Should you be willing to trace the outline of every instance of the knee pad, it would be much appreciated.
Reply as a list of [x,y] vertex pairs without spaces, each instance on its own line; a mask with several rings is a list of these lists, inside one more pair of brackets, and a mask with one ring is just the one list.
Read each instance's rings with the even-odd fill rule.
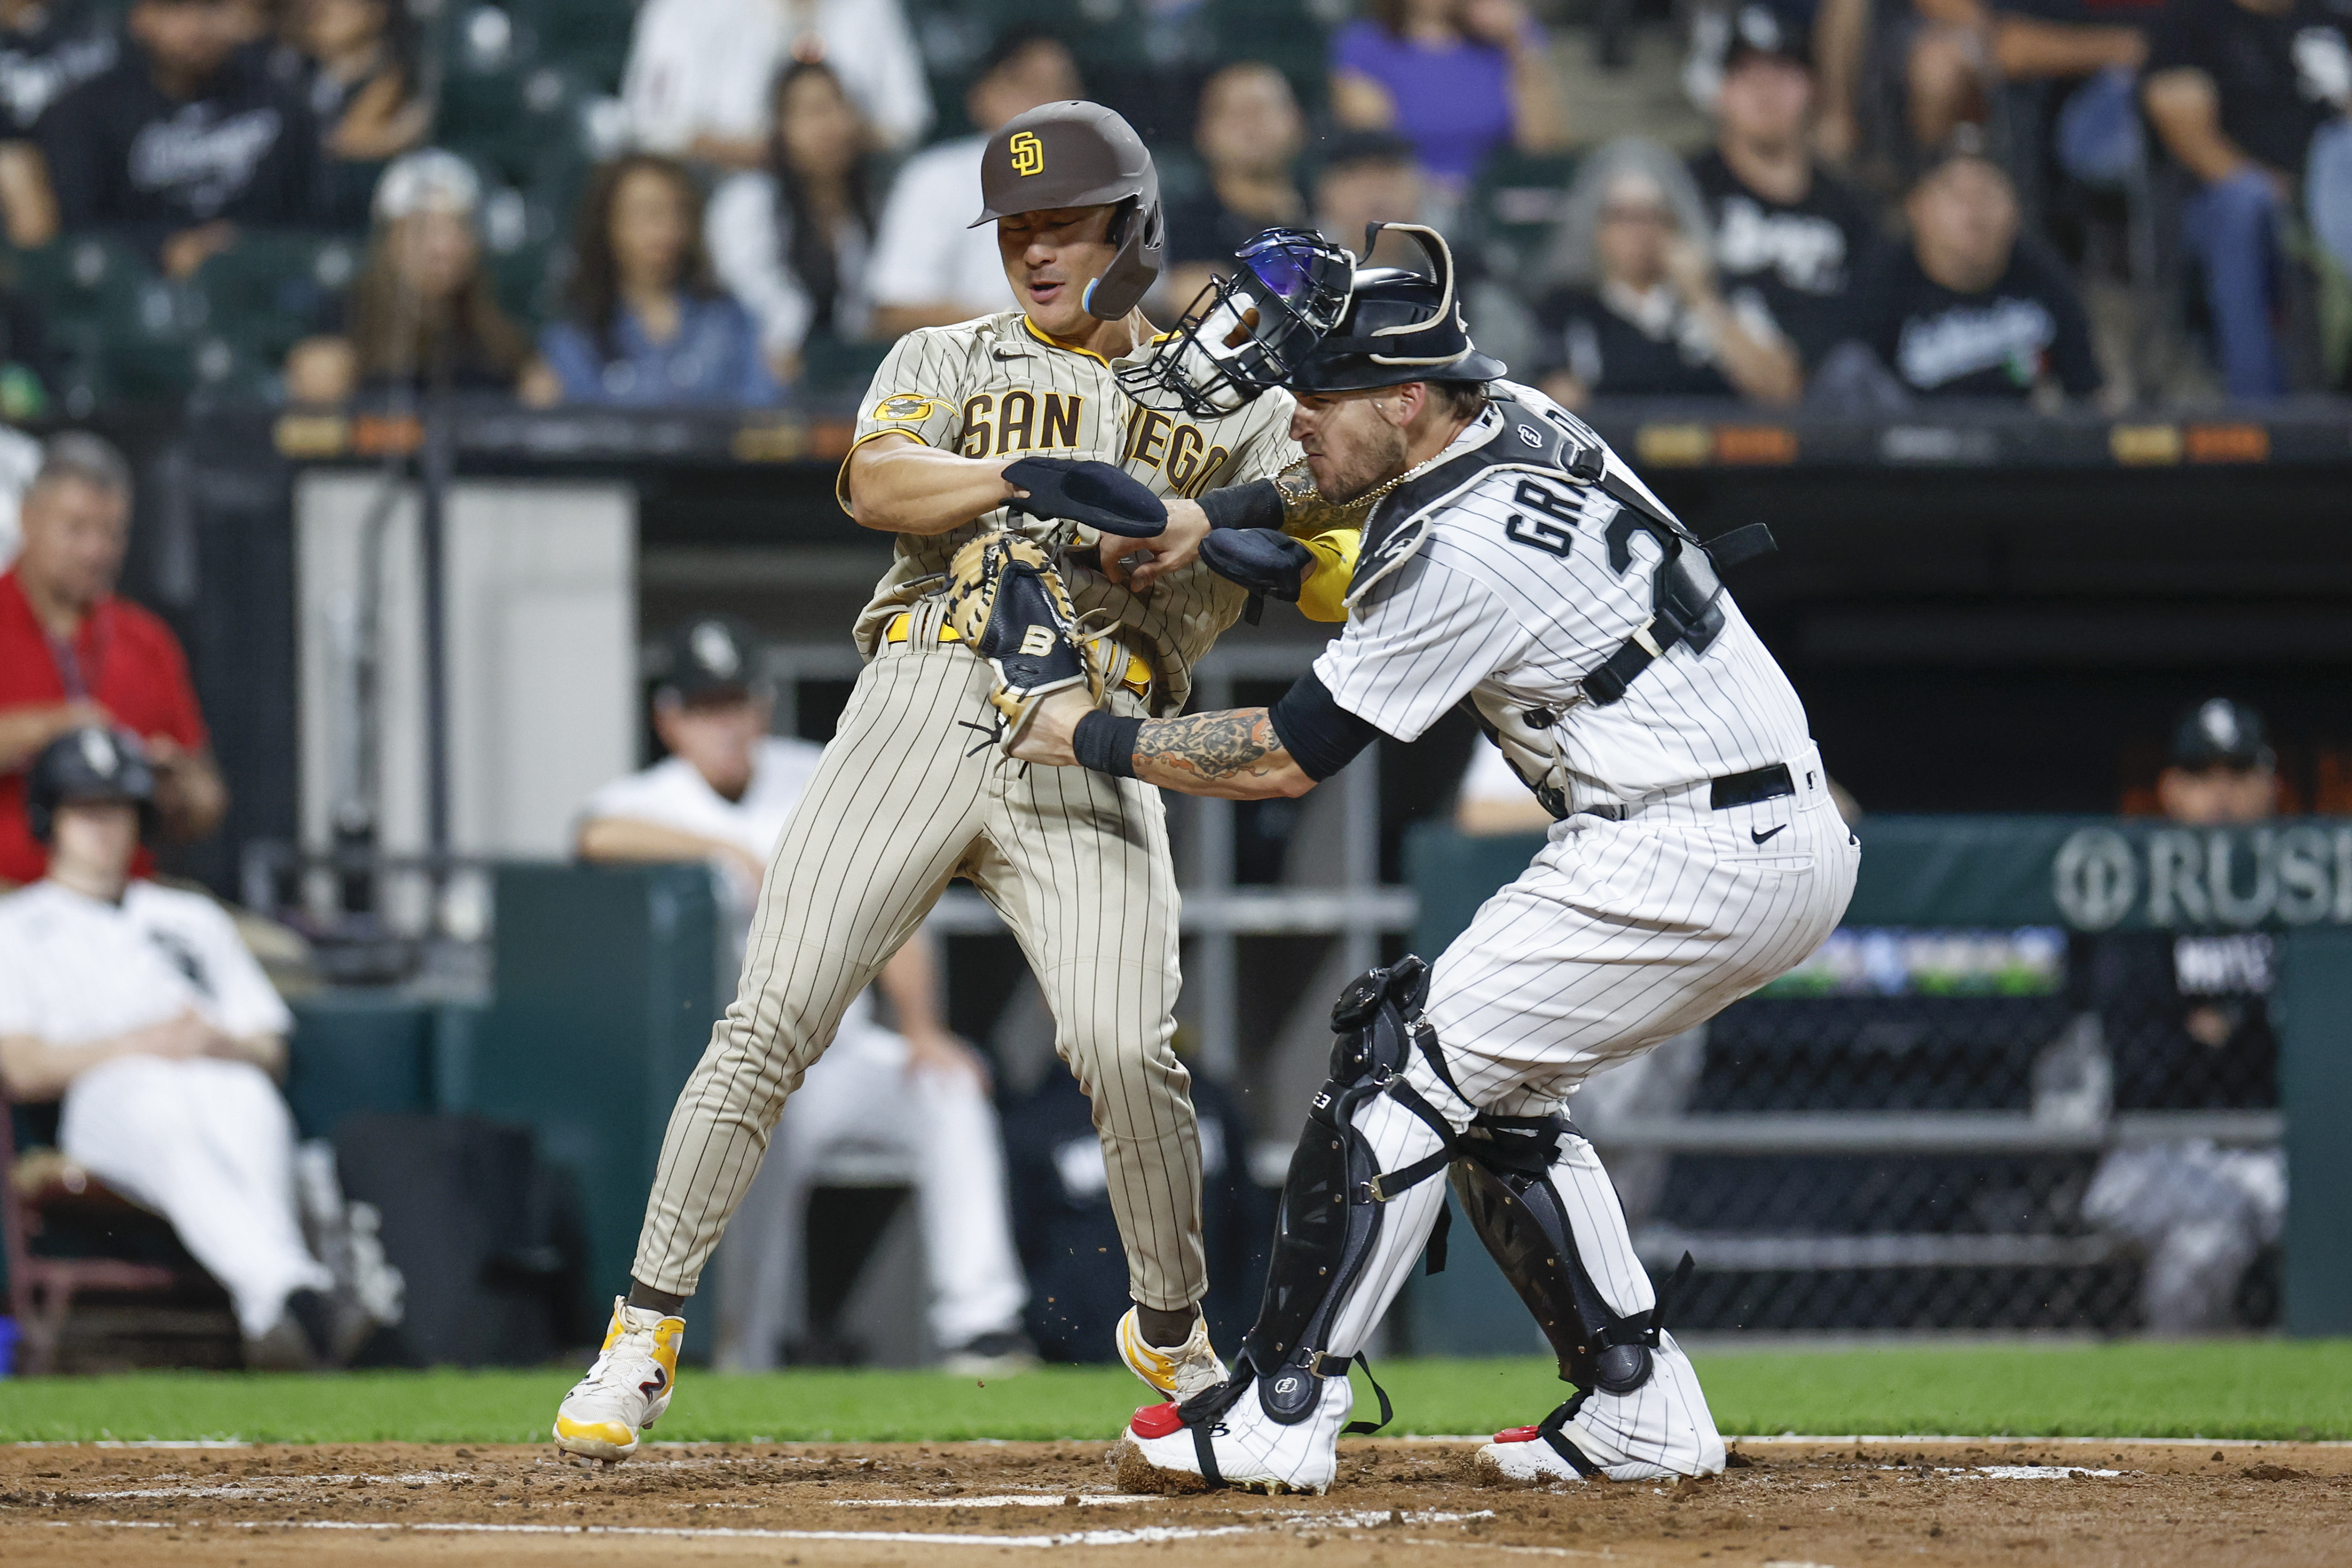
[[[1415,1050],[1434,1051],[1434,1038],[1420,1017],[1429,979],[1425,963],[1410,955],[1392,967],[1372,971],[1349,984],[1333,1008],[1334,1044],[1328,1079],[1316,1097],[1284,1184],[1261,1311],[1236,1357],[1234,1377],[1185,1408],[1188,1422],[1222,1413],[1255,1381],[1266,1415],[1280,1423],[1302,1421],[1318,1407],[1320,1379],[1345,1374],[1353,1354],[1333,1354],[1329,1331],[1381,1239],[1386,1203],[1441,1172],[1452,1158],[1455,1133],[1443,1115],[1402,1082],[1402,1070]],[[1387,1172],[1360,1123],[1366,1107],[1385,1094],[1429,1126],[1436,1142],[1434,1152]],[[1381,1423],[1353,1423],[1349,1430],[1375,1430],[1389,1415],[1384,1394]]]
[[1671,1302],[1695,1265],[1687,1253],[1650,1310],[1621,1315],[1611,1308],[1580,1257],[1566,1204],[1549,1173],[1568,1138],[1582,1136],[1564,1115],[1554,1113],[1538,1119],[1479,1115],[1459,1144],[1462,1156],[1453,1166],[1449,1181],[1465,1216],[1539,1324],[1559,1358],[1560,1378],[1580,1389],[1616,1396],[1631,1394],[1648,1383],[1654,1370],[1654,1353]]

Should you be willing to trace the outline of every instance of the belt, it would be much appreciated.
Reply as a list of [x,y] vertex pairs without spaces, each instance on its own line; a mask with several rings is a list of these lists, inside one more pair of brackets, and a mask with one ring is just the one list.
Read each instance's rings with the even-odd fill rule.
[[[1717,811],[1791,796],[1796,793],[1790,770],[1786,763],[1776,763],[1741,773],[1721,776],[1706,781],[1709,808]],[[1643,812],[1643,805],[1612,803],[1587,808],[1582,813],[1612,821],[1624,821]]]
[[[1152,679],[1150,667],[1144,659],[1114,643],[1113,647],[1126,661],[1118,684],[1140,699],[1148,698]],[[891,645],[905,645],[911,637],[911,612],[901,611],[891,618],[885,628],[885,640]],[[960,643],[965,640],[954,626],[942,622],[935,636],[939,643]]]

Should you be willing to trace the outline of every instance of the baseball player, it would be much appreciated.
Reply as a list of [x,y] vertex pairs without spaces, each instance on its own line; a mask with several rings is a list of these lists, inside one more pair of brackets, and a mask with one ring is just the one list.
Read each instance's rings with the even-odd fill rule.
[[[659,1161],[626,1300],[617,1302],[603,1354],[562,1403],[553,1431],[559,1448],[589,1460],[625,1458],[671,1398],[683,1305],[754,1173],[784,1102],[858,995],[957,876],[970,879],[1007,921],[1041,982],[1057,1022],[1056,1047],[1093,1100],[1135,1302],[1117,1335],[1125,1362],[1155,1388],[1182,1397],[1224,1376],[1196,1306],[1204,1292],[1198,1134],[1186,1071],[1172,1050],[1179,905],[1160,796],[1140,784],[1014,763],[997,744],[1055,682],[1079,680],[1113,711],[1137,718],[1181,710],[1194,663],[1261,591],[1336,620],[1355,538],[1299,474],[1289,475],[1271,527],[1229,531],[1257,549],[1202,551],[1212,506],[1236,482],[1277,475],[1297,459],[1286,394],[1147,408],[1128,396],[1119,376],[1151,357],[1152,327],[1135,308],[1159,270],[1163,220],[1150,157],[1123,119],[1096,104],[1046,104],[1000,127],[983,154],[981,223],[993,223],[1017,310],[908,334],[878,368],[837,486],[841,504],[862,525],[896,535],[895,560],[855,627],[867,665],[767,869],[738,994],[677,1101]],[[941,591],[984,568],[993,599],[1049,606],[1052,623],[999,647]],[[1229,336],[1243,349],[1284,316],[1274,300]],[[1129,570],[1129,544],[1150,558]]]
[[274,1079],[283,1075],[292,1016],[213,900],[131,876],[142,833],[155,826],[155,777],[135,736],[96,726],[70,730],[42,751],[27,774],[26,803],[33,835],[48,849],[47,877],[0,900],[0,1077],[13,1099],[61,1101],[58,1142],[65,1154],[114,1188],[163,1215],[190,1252],[228,1293],[245,1342],[247,1365],[284,1370],[341,1363],[373,1332],[378,1319],[306,1245],[296,1196],[296,1126]]
[[1410,741],[1466,697],[1556,820],[1546,847],[1427,971],[1416,957],[1360,978],[1334,1006],[1334,1064],[1289,1169],[1263,1310],[1225,1384],[1189,1401],[1139,1411],[1122,1463],[1198,1483],[1324,1490],[1352,1404],[1347,1373],[1444,1210],[1440,1173],[1552,1342],[1575,1395],[1535,1426],[1501,1434],[1480,1452],[1481,1466],[1515,1479],[1650,1478],[1717,1472],[1726,1455],[1689,1361],[1675,1344],[1606,1173],[1563,1106],[1586,1076],[1674,1037],[1795,964],[1835,926],[1853,888],[1859,850],[1834,809],[1801,702],[1687,532],[1591,431],[1473,347],[1454,300],[1450,257],[1433,231],[1393,225],[1423,244],[1434,271],[1360,270],[1340,324],[1296,364],[1294,432],[1327,499],[1374,498],[1344,633],[1273,708],[1148,719],[1090,708],[1073,691],[1041,699],[1015,754],[1192,793],[1246,798],[1304,794],[1383,733]]

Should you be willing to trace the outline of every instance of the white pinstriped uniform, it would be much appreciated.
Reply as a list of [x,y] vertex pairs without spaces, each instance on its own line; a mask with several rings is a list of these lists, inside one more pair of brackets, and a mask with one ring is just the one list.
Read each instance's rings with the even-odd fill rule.
[[[991,668],[965,648],[940,642],[940,577],[962,542],[996,528],[1022,532],[1054,552],[1080,617],[1110,625],[1153,676],[1147,698],[1117,689],[1110,706],[1129,716],[1181,709],[1192,665],[1244,608],[1246,593],[1195,563],[1137,596],[1097,571],[1090,532],[997,510],[937,536],[898,535],[894,559],[854,632],[868,664],[768,865],[737,994],[680,1096],[667,1133],[632,1275],[652,1289],[688,1295],[755,1173],[785,1100],[834,1036],[844,1009],[918,926],[952,878],[968,877],[1012,927],[1056,1018],[1056,1047],[1093,1101],[1135,1300],[1175,1310],[1204,1294],[1198,1131],[1186,1071],[1171,1047],[1178,975],[1178,899],[1159,792],[1135,781],[1013,762],[965,724],[987,721]],[[1299,457],[1286,432],[1292,400],[1275,392],[1225,417],[1197,422],[1140,409],[1117,385],[1114,363],[1048,342],[1010,311],[906,335],[876,372],[857,441],[894,433],[971,458],[1048,454],[1113,461],[1162,497],[1273,475]]]
[[[1673,646],[1609,706],[1586,701],[1580,684],[1649,616],[1661,548],[1648,532],[1633,532],[1624,569],[1612,568],[1604,535],[1619,504],[1601,491],[1510,469],[1493,469],[1436,510],[1416,549],[1358,587],[1347,632],[1318,658],[1316,670],[1339,704],[1397,738],[1412,740],[1465,696],[1514,733],[1523,749],[1549,757],[1575,815],[1556,825],[1528,871],[1488,900],[1434,964],[1427,1009],[1460,1098],[1417,1058],[1409,1079],[1461,1126],[1475,1110],[1538,1116],[1557,1107],[1593,1071],[1637,1054],[1693,1026],[1801,961],[1835,926],[1852,892],[1859,849],[1832,806],[1799,697],[1727,594],[1721,629],[1706,648]],[[1653,1381],[1629,1396],[1591,1395],[1567,1431],[1579,1447],[1621,1477],[1719,1469],[1724,1453],[1688,1362],[1668,1339]],[[1573,1216],[1581,1258],[1617,1312],[1644,1312],[1655,1300],[1610,1183],[1589,1142],[1571,1137],[1551,1173]],[[1436,1213],[1436,1195],[1413,1193],[1392,1210],[1399,1247],[1385,1247],[1366,1302],[1385,1305]],[[1711,809],[1711,780],[1786,763],[1797,793],[1757,805]],[[1382,1168],[1394,1169],[1437,1147],[1434,1135],[1408,1115],[1383,1118]],[[1458,454],[1510,433],[1492,408],[1448,449]],[[1538,412],[1558,413],[1540,395],[1505,383],[1504,392]],[[1534,477],[1559,510],[1547,513],[1521,486]],[[1587,813],[1597,806],[1622,810],[1622,821]],[[1612,453],[1612,470],[1639,486]]]

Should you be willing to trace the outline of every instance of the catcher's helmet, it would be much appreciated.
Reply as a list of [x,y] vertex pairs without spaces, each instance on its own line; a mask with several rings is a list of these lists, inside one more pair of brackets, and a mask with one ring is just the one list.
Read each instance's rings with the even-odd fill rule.
[[1508,367],[1474,347],[1460,310],[1451,251],[1438,231],[1417,224],[1375,224],[1368,226],[1365,247],[1367,257],[1383,230],[1403,234],[1418,244],[1433,267],[1431,275],[1397,268],[1371,268],[1355,271],[1347,313],[1295,366],[1287,384],[1299,395],[1365,390],[1415,382],[1489,382],[1506,375]]
[[143,835],[155,827],[155,777],[139,741],[129,733],[91,725],[65,732],[43,750],[29,768],[26,791],[26,812],[29,828],[37,841],[49,841],[56,808],[64,804],[101,801],[131,803],[138,806]]
[[1274,227],[1253,237],[1234,254],[1235,268],[1205,288],[1145,362],[1120,369],[1118,378],[1129,395],[1145,406],[1209,417],[1232,413],[1291,375],[1294,367],[1339,321],[1347,308],[1354,259],[1343,249],[1308,231]]
[[1088,313],[1105,321],[1123,318],[1139,304],[1160,273],[1164,246],[1164,218],[1155,165],[1140,138],[1119,114],[1097,103],[1066,100],[1035,108],[1008,121],[989,139],[982,163],[982,210],[971,227],[1023,212],[1108,205],[1117,206],[1109,237],[1118,249],[1102,275],[1088,285],[1081,302]]

